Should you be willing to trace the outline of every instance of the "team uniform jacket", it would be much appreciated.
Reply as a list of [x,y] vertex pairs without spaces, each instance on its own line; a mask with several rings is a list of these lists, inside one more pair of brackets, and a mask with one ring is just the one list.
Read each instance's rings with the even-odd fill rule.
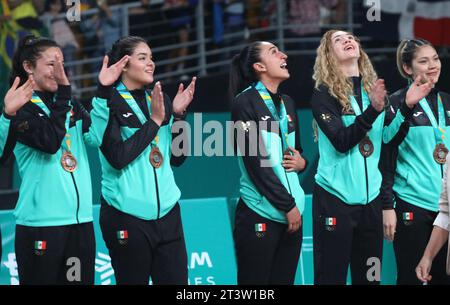
[[4,113],[4,114],[0,116],[0,163],[1,163],[6,160],[13,148],[15,143],[13,134],[10,130],[11,121],[11,117]]
[[[430,211],[438,212],[438,202],[441,191],[441,182],[444,166],[437,163],[432,156],[437,142],[434,133],[434,129],[428,116],[420,104],[416,104],[412,110],[406,106],[405,98],[409,86],[396,92],[390,96],[391,105],[386,114],[388,123],[399,125],[399,132],[394,136],[387,136],[383,139],[386,144],[385,153],[386,164],[383,168],[383,196],[384,206],[393,207],[394,203],[394,193],[404,201]],[[445,123],[444,145],[450,149],[450,95],[433,89],[425,99],[428,104],[434,116],[438,122],[438,105],[437,94],[441,97],[444,111]],[[397,110],[401,108],[410,110],[405,111],[405,120],[401,123],[396,122],[399,116]]]
[[[312,99],[312,108],[313,116],[317,123],[318,127],[319,161],[317,173],[315,177],[317,184],[344,202],[350,205],[364,205],[372,201],[379,195],[382,181],[382,176],[378,166],[380,158],[382,145],[382,137],[385,132],[396,134],[399,127],[394,125],[384,128],[385,114],[376,110],[370,103],[362,108],[363,102],[360,77],[352,77],[355,98],[362,112],[357,116],[353,108],[344,113],[341,106],[334,97],[330,95],[326,86],[322,85],[314,91]],[[365,157],[360,153],[359,144],[368,135],[375,149],[369,157]],[[399,121],[405,118],[399,117]]]
[[[130,92],[146,119],[146,122],[142,124],[135,112],[117,90],[113,86],[106,87],[100,86],[97,95],[93,100],[92,125],[89,132],[91,143],[99,148],[100,161],[102,168],[102,201],[121,211],[144,220],[152,220],[161,218],[171,210],[180,198],[181,193],[175,182],[171,165],[178,166],[184,162],[185,156],[172,157],[172,134],[171,129],[175,119],[172,112],[172,103],[166,94],[164,99],[166,114],[164,123],[159,127],[150,117],[149,104],[146,100],[145,90],[135,90]],[[162,154],[163,162],[160,168],[153,168],[149,160],[152,143],[157,135],[158,142],[157,146]]]
[[[283,154],[286,148],[282,147],[281,128],[272,129],[271,122],[277,122],[253,85],[236,97],[233,102],[232,116],[235,126],[235,147],[238,151],[238,160],[241,173],[240,184],[240,196],[247,206],[261,216],[282,223],[287,223],[285,214],[297,205],[301,213],[304,211],[305,194],[299,183],[298,172],[286,172],[282,166]],[[284,102],[288,118],[288,145],[295,148],[302,153],[299,135],[299,126],[294,103],[289,96],[269,93],[279,113],[279,107],[281,98]],[[263,162],[268,162],[271,166],[262,166]],[[243,136],[244,141],[239,141],[239,136]]]
[[[14,149],[20,175],[22,179],[18,202],[15,210],[16,224],[35,227],[46,226],[57,226],[83,223],[92,221],[92,191],[90,171],[86,148],[84,141],[90,124],[89,114],[81,104],[71,99],[71,86],[59,86],[56,94],[41,92],[36,92],[50,112],[50,116],[40,107],[31,101],[22,107],[12,121],[13,129],[17,136],[17,143]],[[61,158],[65,150],[64,146],[67,139],[70,139],[70,149],[78,164],[77,169],[72,173],[65,171],[61,164]]]

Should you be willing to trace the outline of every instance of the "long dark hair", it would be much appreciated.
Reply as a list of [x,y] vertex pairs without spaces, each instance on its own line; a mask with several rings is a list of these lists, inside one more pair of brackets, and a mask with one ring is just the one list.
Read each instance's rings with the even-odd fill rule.
[[[108,67],[114,64],[120,60],[123,56],[127,55],[131,55],[138,44],[142,43],[149,44],[146,40],[141,37],[137,36],[126,36],[118,40],[113,44],[111,50],[107,54],[109,58]],[[120,76],[114,85],[117,85],[121,81]]]
[[233,57],[232,60],[229,76],[229,95],[231,100],[239,93],[252,83],[257,81],[258,77],[253,67],[253,64],[260,61],[260,54],[261,50],[260,46],[262,42],[260,41],[256,41],[242,49],[241,52]]
[[404,78],[408,79],[412,79],[412,76],[407,74],[403,67],[404,64],[409,67],[412,67],[412,62],[416,53],[420,47],[425,46],[429,46],[434,47],[430,42],[424,39],[406,39],[401,41],[397,49],[397,67],[399,72]]
[[13,56],[12,66],[12,70],[10,76],[10,86],[13,83],[15,78],[18,77],[20,78],[20,85],[26,82],[28,78],[28,74],[23,67],[23,62],[28,61],[32,67],[35,67],[37,61],[40,57],[42,52],[52,47],[59,47],[55,41],[48,38],[42,37],[36,37],[32,35],[27,35],[20,40],[17,48]]

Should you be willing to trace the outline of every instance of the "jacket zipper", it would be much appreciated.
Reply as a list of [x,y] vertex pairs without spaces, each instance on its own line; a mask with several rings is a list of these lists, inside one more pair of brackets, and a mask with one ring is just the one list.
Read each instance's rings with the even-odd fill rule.
[[160,217],[160,200],[159,193],[158,182],[156,170],[157,169],[153,168],[155,180],[156,191],[157,201],[157,219],[161,218]]
[[292,191],[291,190],[289,181],[286,170],[284,171],[285,173],[286,179],[288,186],[289,192],[292,196]]
[[80,202],[79,193],[75,179],[73,172],[70,173],[73,181],[77,197],[77,205],[76,216],[77,224],[81,223],[79,221],[79,217],[78,213],[79,215]]
[[364,157],[365,176],[366,184],[366,204],[370,203],[369,202],[369,192],[368,175],[367,163],[367,159],[368,158]]

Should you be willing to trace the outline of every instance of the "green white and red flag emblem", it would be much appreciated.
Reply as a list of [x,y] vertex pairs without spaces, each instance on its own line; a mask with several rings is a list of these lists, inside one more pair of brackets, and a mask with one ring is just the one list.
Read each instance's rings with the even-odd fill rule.
[[126,230],[122,230],[124,231],[117,231],[117,238],[120,239],[127,239],[128,237],[128,231]]
[[325,218],[325,225],[330,226],[335,226],[336,224],[336,218],[332,217],[329,217]]
[[266,224],[264,223],[259,223],[255,224],[255,231],[258,232],[265,232],[266,230]]
[[46,241],[35,241],[35,250],[46,250]]

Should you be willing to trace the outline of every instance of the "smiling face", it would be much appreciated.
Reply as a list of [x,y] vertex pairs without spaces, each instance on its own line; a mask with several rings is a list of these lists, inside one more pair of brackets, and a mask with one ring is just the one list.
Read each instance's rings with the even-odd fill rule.
[[25,70],[28,74],[32,74],[35,83],[35,87],[33,89],[40,91],[52,92],[56,92],[58,88],[58,85],[55,79],[54,74],[54,67],[56,63],[56,58],[57,53],[63,61],[63,55],[59,47],[50,47],[41,52],[39,58],[35,61],[34,67],[31,62],[25,61],[23,64]]
[[125,80],[126,79],[128,83],[132,84],[136,87],[139,88],[152,83],[154,79],[153,74],[154,76],[155,65],[152,59],[152,55],[151,51],[149,47],[146,43],[141,42],[136,45],[133,51],[125,68],[122,74],[122,79]]
[[267,42],[262,42],[259,47],[260,49],[260,62],[253,64],[253,66],[257,73],[266,75],[264,77],[274,80],[284,81],[290,77],[286,61],[288,56],[279,50],[274,44]]
[[331,35],[330,41],[331,49],[335,57],[339,63],[345,62],[352,59],[359,59],[360,55],[359,43],[356,40],[354,36],[344,31],[337,31]]
[[433,46],[427,45],[419,47],[415,53],[410,67],[405,64],[403,64],[404,71],[414,79],[419,75],[424,75],[423,83],[429,80],[434,84],[438,82],[440,74],[441,68],[441,62],[438,55],[436,51]]

